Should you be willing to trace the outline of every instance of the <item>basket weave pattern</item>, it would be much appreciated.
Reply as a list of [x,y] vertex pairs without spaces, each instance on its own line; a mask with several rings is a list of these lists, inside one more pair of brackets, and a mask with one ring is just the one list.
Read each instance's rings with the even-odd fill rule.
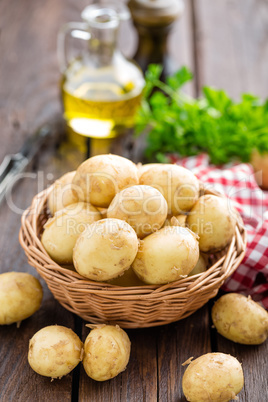
[[29,262],[46,282],[54,297],[67,309],[91,323],[104,323],[117,324],[124,328],[134,328],[149,327],[166,324],[185,318],[200,308],[211,298],[215,296],[226,278],[232,274],[241,262],[245,254],[246,242],[246,232],[241,223],[237,223],[235,235],[227,249],[215,255],[213,262],[207,271],[197,275],[192,276],[161,286],[149,285],[130,287],[121,287],[105,283],[95,282],[84,278],[72,270],[60,266],[50,258],[41,243],[40,239],[44,223],[48,220],[47,205],[47,198],[52,187],[34,196],[32,204],[24,213],[22,217],[22,223],[19,238]]

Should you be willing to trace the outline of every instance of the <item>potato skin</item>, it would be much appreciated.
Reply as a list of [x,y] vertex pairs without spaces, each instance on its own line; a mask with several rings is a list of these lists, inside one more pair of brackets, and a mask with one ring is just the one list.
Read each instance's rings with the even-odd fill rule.
[[111,155],[98,155],[90,158],[84,162],[79,166],[73,179],[73,184],[82,189],[79,193],[79,197],[81,201],[89,202],[95,206],[100,207],[107,208],[116,194],[121,190],[126,187],[138,184],[138,170],[135,164],[129,160],[120,156],[109,154]]
[[0,325],[7,325],[24,320],[34,314],[40,308],[43,295],[42,287],[38,279],[30,274],[21,272],[7,272],[0,275]]
[[78,194],[73,185],[72,186],[72,181],[76,172],[72,171],[65,174],[55,181],[53,188],[48,197],[48,205],[50,212],[54,215],[57,211],[61,210],[67,206],[71,204],[77,203],[79,201]]
[[235,293],[228,293],[219,298],[215,303],[212,309],[212,320],[218,332],[224,337],[240,344],[257,345],[262,343],[268,338],[268,312],[257,303],[252,300],[242,295]]
[[[260,187],[266,190],[268,189],[268,156],[267,152],[262,154],[260,154],[258,150],[253,150],[251,157],[250,163],[251,163],[254,169],[255,173],[255,179]],[[256,174],[256,173],[261,172],[261,174]]]
[[169,164],[153,164],[151,165],[145,166],[141,169],[142,173],[140,174],[139,183],[143,185],[148,185],[154,187],[160,191],[165,198],[168,204],[168,215],[178,215],[191,209],[199,197],[199,181],[191,171],[180,166]]
[[44,226],[44,231],[41,238],[41,242],[49,255],[54,261],[60,264],[71,264],[73,260],[73,251],[76,241],[87,225],[101,219],[101,213],[94,207],[87,203],[80,202],[68,206],[62,210],[57,212],[53,217],[49,219]]
[[115,218],[123,220],[130,224],[137,234],[138,238],[143,238],[153,232],[160,229],[163,225],[167,216],[167,202],[161,193],[156,189],[150,186],[142,185],[136,185],[124,189],[115,196],[108,209],[107,214],[107,218]]
[[54,325],[41,328],[31,339],[29,343],[28,362],[32,369],[37,373],[43,376],[54,378],[59,378],[71,372],[78,364],[82,359],[82,350],[83,344],[77,335],[70,329],[63,326]]
[[187,275],[193,269],[197,262],[199,257],[199,253],[198,242],[194,234],[187,229],[179,226],[167,226],[141,240],[141,245],[132,266],[137,276],[144,282],[148,284],[163,284],[179,280],[182,276]]
[[193,402],[200,402],[217,401],[226,402],[231,400],[242,390],[244,383],[244,378],[241,365],[235,357],[221,353],[207,353],[192,361],[187,368],[183,376],[182,382],[183,392],[187,400]]
[[207,267],[206,262],[204,258],[200,253],[197,263],[193,269],[189,274],[189,276],[192,276],[206,271],[207,269]]
[[129,338],[125,331],[118,326],[106,325],[92,329],[86,339],[84,345],[84,351],[83,366],[88,376],[97,381],[105,381],[115,377],[121,372],[124,371],[129,361],[131,345]]
[[107,218],[94,223],[86,228],[86,229],[79,237],[74,248],[73,259],[76,271],[81,275],[89,279],[97,281],[106,281],[115,278],[123,273],[132,263],[138,251],[139,242],[136,234],[134,230],[127,222],[117,219],[111,219]]
[[180,214],[180,215],[169,217],[165,220],[164,226],[179,226],[186,227],[186,221],[187,215]]
[[199,243],[200,251],[205,252],[215,252],[220,250],[227,246],[231,242],[232,238],[235,233],[236,219],[236,214],[233,208],[228,205],[228,201],[226,198],[213,195],[204,195],[199,198],[187,217],[186,222],[188,227],[199,236]]

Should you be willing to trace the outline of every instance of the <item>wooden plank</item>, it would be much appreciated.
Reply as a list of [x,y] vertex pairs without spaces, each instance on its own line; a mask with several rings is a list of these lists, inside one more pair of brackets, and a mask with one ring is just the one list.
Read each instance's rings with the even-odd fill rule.
[[182,402],[186,401],[182,391],[182,378],[186,368],[181,365],[189,358],[192,357],[196,358],[205,353],[211,352],[209,324],[209,311],[207,305],[189,317],[176,323],[164,327],[159,331],[158,342],[158,367],[159,389],[159,401],[164,402],[180,401]]
[[261,345],[256,346],[252,345],[240,345],[226,339],[220,335],[217,335],[217,343],[219,352],[230,354],[238,359],[242,365],[245,381],[244,389],[239,394],[239,402],[258,401],[264,401],[268,400],[268,379],[267,375],[268,369],[267,357],[268,353],[268,343],[267,341]]
[[[81,365],[80,373],[79,396],[79,401],[84,402],[89,394],[92,401],[105,402],[108,400],[132,402],[138,402],[142,401],[155,402],[157,399],[157,349],[156,341],[159,328],[155,329],[146,329],[126,330],[131,341],[131,354],[129,363],[125,371],[113,379],[105,382],[98,382],[89,378]],[[84,341],[88,333],[88,328],[83,327],[83,333],[82,338]]]
[[268,69],[268,32],[267,28],[268,20],[268,3],[264,0],[235,0],[231,1],[221,0],[216,1],[204,0],[194,0],[196,21],[198,71],[200,84],[200,88],[204,85],[211,85],[216,87],[225,89],[233,97],[238,98],[242,92],[251,92],[262,97],[266,98],[268,93],[268,77],[267,73]]
[[[174,60],[176,67],[179,68],[184,65],[188,67],[193,73],[196,78],[195,64],[194,51],[194,42],[192,13],[193,13],[191,1],[184,1],[184,5],[185,7],[182,16],[176,21],[172,30],[169,37],[168,46],[170,53]],[[194,78],[193,82],[187,84],[184,88],[185,92],[193,96],[196,96],[195,80]]]
[[[268,49],[267,45],[268,39],[267,25],[268,21],[268,5],[266,1],[242,0],[227,1],[221,0],[214,2],[206,0],[193,0],[195,21],[196,51],[196,60],[199,90],[205,85],[212,85],[225,90],[237,100],[242,92],[250,92],[267,98],[268,88]],[[216,334],[214,329],[212,336],[214,344],[214,351],[228,353],[238,358],[243,364],[245,379],[245,387],[239,395],[239,401],[263,401],[268,399],[267,388],[267,360],[263,357],[267,355],[267,342],[259,346],[246,346],[233,343]]]
[[[11,271],[29,272],[40,280],[44,291],[44,296],[41,309],[28,319],[22,322],[20,328],[16,329],[16,324],[1,327],[0,336],[0,357],[1,361],[0,374],[0,401],[18,400],[22,401],[31,400],[42,400],[43,396],[46,400],[71,401],[73,384],[72,373],[62,379],[51,382],[49,378],[43,377],[35,373],[28,364],[27,358],[29,339],[40,329],[48,325],[61,325],[75,329],[74,315],[69,312],[59,305],[47,287],[46,283],[40,277],[33,267],[28,265],[24,252],[20,246],[18,236],[22,211],[30,205],[32,197],[40,190],[39,186],[46,187],[50,171],[51,177],[55,177],[57,169],[54,156],[54,163],[47,163],[46,170],[44,165],[39,164],[39,172],[26,172],[26,178],[13,189],[12,196],[12,202],[2,204],[0,210],[0,219],[2,223],[0,235],[0,248],[1,262],[0,273]],[[44,153],[41,158],[48,162],[49,157]]]

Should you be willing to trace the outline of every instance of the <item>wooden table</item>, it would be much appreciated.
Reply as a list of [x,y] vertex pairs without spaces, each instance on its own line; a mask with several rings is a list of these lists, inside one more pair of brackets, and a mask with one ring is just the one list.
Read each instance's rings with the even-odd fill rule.
[[[218,351],[236,356],[242,363],[245,376],[245,385],[239,397],[242,402],[264,402],[268,400],[267,359],[268,343],[258,346],[244,346],[233,343],[216,334],[215,330],[211,329],[210,303],[188,318],[166,326],[149,329],[127,330],[132,343],[131,359],[126,371],[113,380],[102,383],[95,382],[87,377],[81,365],[63,379],[54,381],[38,375],[32,371],[27,362],[28,342],[35,332],[45,326],[53,324],[64,325],[71,328],[84,340],[88,332],[83,321],[60,306],[42,281],[44,289],[44,298],[41,310],[22,323],[18,330],[15,325],[0,327],[0,401],[11,401],[185,401],[181,386],[182,375],[185,369],[181,364],[190,356],[196,357],[207,352]],[[1,50],[0,69],[0,162],[5,154],[17,152],[26,137],[39,125],[61,115],[61,109],[58,84],[59,78],[56,54],[56,37],[59,27],[65,22],[79,19],[80,12],[90,1],[52,0],[0,0],[0,46]],[[268,96],[268,3],[264,0],[185,0],[186,8],[183,18],[176,25],[169,44],[178,65],[185,64],[191,67],[195,74],[195,82],[186,89],[197,96],[204,84],[220,86],[237,98],[241,92],[252,92],[263,97]],[[26,178],[19,182],[12,194],[12,207],[5,203],[0,206],[1,229],[0,234],[1,272],[13,270],[38,274],[28,264],[18,241],[21,213],[30,203],[33,196],[65,171],[75,168],[83,158],[77,153],[70,158],[55,149],[55,145],[50,143],[29,168]],[[130,22],[125,22],[121,36],[121,47],[129,55],[133,54],[136,42],[135,33]]]

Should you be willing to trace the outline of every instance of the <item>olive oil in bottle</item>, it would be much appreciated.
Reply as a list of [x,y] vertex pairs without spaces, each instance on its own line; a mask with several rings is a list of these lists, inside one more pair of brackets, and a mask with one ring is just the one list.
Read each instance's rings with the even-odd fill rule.
[[64,72],[61,86],[64,111],[64,116],[73,138],[81,142],[85,141],[85,138],[91,138],[91,155],[108,152],[111,139],[122,133],[128,128],[133,126],[135,113],[140,103],[142,90],[144,85],[143,74],[136,64],[124,58],[117,48],[116,43],[119,18],[114,10],[98,8],[97,6],[89,6],[83,11],[82,16],[86,22],[89,36],[87,44],[87,50],[79,57],[75,59],[69,64]]

